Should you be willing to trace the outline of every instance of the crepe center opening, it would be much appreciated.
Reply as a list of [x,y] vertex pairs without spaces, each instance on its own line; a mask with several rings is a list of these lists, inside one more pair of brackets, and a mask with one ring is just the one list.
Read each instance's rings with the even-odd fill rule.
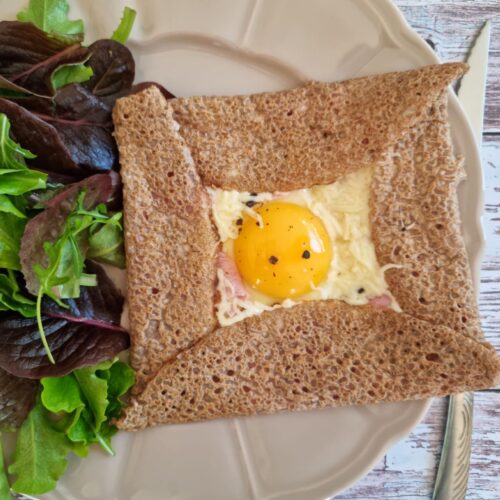
[[342,300],[352,305],[371,303],[401,311],[389,291],[383,274],[390,266],[380,266],[377,261],[370,226],[369,202],[373,167],[367,167],[347,175],[335,183],[282,193],[255,193],[210,189],[213,219],[218,229],[221,245],[217,266],[218,292],[217,316],[220,324],[224,326],[277,307],[290,307],[302,301],[333,299]]

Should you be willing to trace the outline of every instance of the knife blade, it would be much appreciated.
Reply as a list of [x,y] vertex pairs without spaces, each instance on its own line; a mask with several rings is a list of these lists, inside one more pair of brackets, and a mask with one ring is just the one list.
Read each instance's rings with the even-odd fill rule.
[[[471,451],[473,408],[473,393],[464,393],[449,397],[448,413],[440,461],[433,494],[433,500],[462,500],[466,498]],[[458,97],[471,126],[477,145],[481,147],[483,125],[485,96],[491,24],[487,21],[483,26],[469,54],[467,61],[470,66],[470,70],[462,79],[458,92]]]
[[490,21],[486,21],[483,26],[469,54],[467,61],[470,67],[469,71],[462,77],[458,91],[458,97],[472,128],[478,147],[481,147],[482,137],[486,83],[487,78],[488,58],[490,41],[491,25]]

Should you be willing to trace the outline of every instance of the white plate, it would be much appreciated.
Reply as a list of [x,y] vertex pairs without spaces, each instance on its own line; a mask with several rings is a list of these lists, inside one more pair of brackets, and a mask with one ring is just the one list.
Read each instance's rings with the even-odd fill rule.
[[[245,93],[294,87],[309,78],[328,81],[394,70],[404,70],[437,62],[437,56],[410,28],[389,0],[145,0],[116,0],[112,2],[72,0],[72,16],[82,15],[87,22],[87,40],[112,34],[125,4],[134,7],[139,13],[130,44],[137,61],[137,80],[157,80],[176,95]],[[354,407],[154,428],[135,434],[120,434],[115,440],[117,455],[114,459],[96,451],[86,461],[72,460],[69,470],[55,493],[45,496],[52,499],[138,500],[193,499],[321,499],[340,492],[369,471],[393,443],[407,435],[420,420],[428,406],[426,401]],[[457,153],[466,155],[468,179],[460,188],[460,201],[467,245],[476,284],[478,280],[483,238],[479,220],[482,207],[482,179],[478,154],[469,126],[453,95],[450,104],[450,116]],[[17,0],[1,5],[2,19],[11,18],[27,0]]]

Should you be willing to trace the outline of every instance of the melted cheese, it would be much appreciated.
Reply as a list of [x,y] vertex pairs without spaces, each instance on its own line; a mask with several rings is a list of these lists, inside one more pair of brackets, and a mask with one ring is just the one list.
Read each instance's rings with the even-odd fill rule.
[[246,213],[256,218],[256,212],[246,205],[249,200],[260,202],[277,199],[309,208],[323,223],[330,237],[333,253],[328,272],[327,277],[310,292],[297,298],[276,303],[276,299],[264,295],[247,286],[248,299],[236,299],[231,292],[229,280],[219,271],[219,288],[220,301],[217,307],[219,321],[221,325],[231,324],[244,318],[277,307],[288,307],[305,300],[338,299],[353,305],[361,305],[378,296],[389,295],[392,300],[392,309],[400,311],[398,304],[390,294],[384,275],[385,271],[392,266],[380,266],[377,261],[374,245],[371,236],[369,206],[370,188],[374,168],[364,168],[347,176],[335,183],[280,194],[260,193],[256,196],[234,191],[211,190],[213,205],[213,215],[224,250],[229,256],[233,258],[233,243],[238,234],[237,221]]

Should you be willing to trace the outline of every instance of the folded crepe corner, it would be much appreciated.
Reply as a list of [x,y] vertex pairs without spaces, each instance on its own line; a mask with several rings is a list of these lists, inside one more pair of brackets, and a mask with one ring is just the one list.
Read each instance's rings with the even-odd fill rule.
[[[166,100],[155,87],[118,101],[114,111],[115,132],[119,148],[124,186],[125,234],[132,347],[131,360],[139,379],[119,427],[132,431],[152,425],[337,406],[422,398],[490,387],[497,382],[500,366],[495,350],[483,340],[460,224],[456,187],[462,176],[461,165],[453,155],[446,109],[447,86],[467,70],[465,64],[453,63],[332,83],[312,82],[293,90],[236,97],[195,97]],[[312,301],[263,313],[226,327],[218,326],[215,315],[217,232],[212,224],[206,187],[244,191],[285,191],[334,182],[346,175],[366,166],[374,166],[370,203],[371,232],[379,265],[396,264],[385,273],[389,289],[404,312],[349,305],[337,300]]]

